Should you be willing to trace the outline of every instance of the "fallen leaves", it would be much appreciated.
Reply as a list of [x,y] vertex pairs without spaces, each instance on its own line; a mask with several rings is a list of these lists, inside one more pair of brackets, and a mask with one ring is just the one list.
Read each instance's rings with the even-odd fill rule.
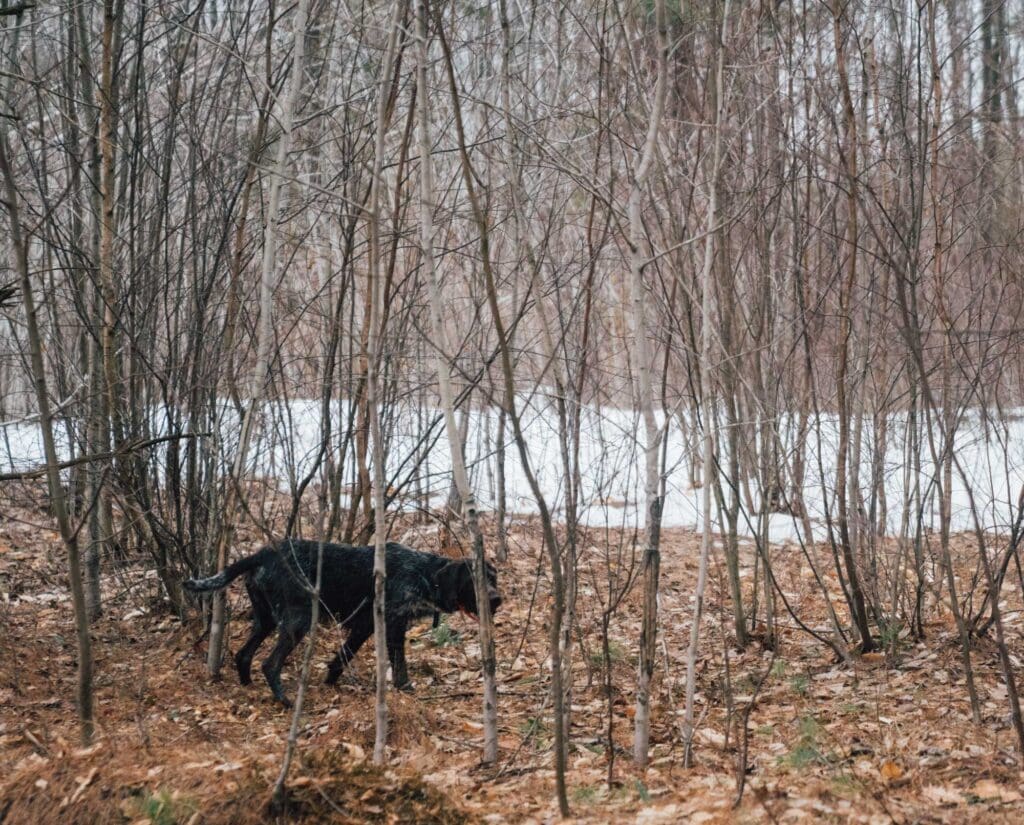
[[1004,803],[1018,802],[1022,800],[1022,795],[1018,791],[1010,789],[998,784],[990,779],[983,779],[973,785],[970,789],[969,793],[973,796],[982,801],[991,800],[997,800]]
[[[569,782],[571,808],[581,822],[859,821],[963,821],[973,815],[1021,822],[1024,802],[1008,734],[991,723],[1005,713],[1006,693],[996,659],[979,648],[975,675],[987,714],[984,727],[971,723],[955,636],[948,624],[931,625],[923,642],[900,638],[897,650],[855,658],[855,668],[833,662],[821,647],[796,631],[787,635],[747,722],[748,783],[742,811],[732,812],[743,711],[771,656],[756,645],[729,654],[731,686],[725,683],[716,607],[727,602],[727,591],[709,593],[709,634],[703,641],[697,679],[696,767],[682,769],[679,732],[692,595],[692,535],[666,530],[663,556],[665,658],[660,660],[652,694],[652,766],[644,773],[631,764],[636,642],[640,631],[637,603],[627,600],[611,629],[612,696],[604,692],[604,663],[592,601],[582,602],[578,620],[586,646],[575,654]],[[103,793],[133,793],[121,815],[128,823],[147,818],[139,803],[170,806],[181,824],[190,822],[189,798],[213,807],[266,793],[277,774],[291,716],[268,700],[263,682],[243,689],[232,675],[210,684],[192,647],[198,631],[125,596],[93,627],[99,653],[97,695],[102,738],[92,749],[76,749],[71,621],[63,601],[46,596],[40,600],[14,598],[5,609],[9,624],[0,652],[19,680],[0,678],[0,759],[25,780],[18,789],[50,801],[54,810],[66,799],[66,822],[82,819]],[[408,659],[419,693],[391,696],[390,773],[373,773],[366,756],[373,742],[372,653],[356,659],[350,681],[336,689],[320,686],[323,664],[337,649],[338,638],[330,629],[321,633],[296,762],[288,782],[289,792],[323,806],[322,792],[356,807],[365,821],[387,822],[412,794],[434,793],[416,815],[450,804],[491,825],[550,822],[556,816],[550,755],[553,737],[543,611],[529,612],[536,561],[525,549],[502,574],[508,597],[499,617],[499,764],[480,766],[479,656],[472,626],[451,618],[461,642],[437,646],[427,625],[420,626]],[[828,620],[799,567],[778,567],[806,615]],[[609,703],[617,763],[611,787],[607,785]],[[232,622],[232,651],[245,639],[245,622]],[[28,592],[53,593],[54,575],[39,576],[48,583]],[[309,764],[308,756],[331,753],[329,762]],[[535,538],[523,534],[516,546],[530,549]],[[294,686],[296,661],[284,673]],[[1020,628],[1009,639],[1020,648]]]

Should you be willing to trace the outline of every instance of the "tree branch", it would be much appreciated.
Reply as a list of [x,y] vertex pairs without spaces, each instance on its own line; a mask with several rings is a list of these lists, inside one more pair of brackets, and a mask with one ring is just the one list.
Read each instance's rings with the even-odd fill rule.
[[5,16],[16,16],[35,8],[36,4],[32,2],[21,2],[13,5],[0,7],[0,17]]
[[[62,470],[83,464],[112,460],[162,443],[177,440],[208,437],[211,433],[187,433],[170,435],[150,439],[127,442],[116,450],[107,452],[84,456],[58,463],[57,469]],[[0,482],[24,480],[28,480],[45,476],[48,469],[44,466],[24,471],[5,473],[0,473]]]

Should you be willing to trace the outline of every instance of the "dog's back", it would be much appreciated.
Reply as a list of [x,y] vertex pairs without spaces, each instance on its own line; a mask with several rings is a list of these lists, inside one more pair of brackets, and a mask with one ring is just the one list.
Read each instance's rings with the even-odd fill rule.
[[[246,575],[247,587],[259,591],[273,607],[279,622],[294,609],[309,610],[310,594],[316,579],[317,559],[321,544],[312,540],[288,539],[269,546],[262,565]],[[320,599],[328,621],[332,620],[347,626],[359,612],[372,610],[374,547],[322,543],[323,554]],[[437,572],[451,561],[435,554],[416,551],[395,542],[388,542],[386,548],[386,601],[388,615],[401,614],[409,619],[432,614],[435,609],[433,602],[426,604],[431,591],[430,581]]]

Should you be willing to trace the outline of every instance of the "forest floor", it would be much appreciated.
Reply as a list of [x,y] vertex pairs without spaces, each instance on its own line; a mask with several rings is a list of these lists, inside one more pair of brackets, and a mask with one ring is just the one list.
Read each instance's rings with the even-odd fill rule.
[[[953,621],[945,608],[929,612],[922,642],[894,632],[887,652],[841,661],[780,608],[780,644],[775,656],[756,642],[739,652],[727,628],[728,595],[720,562],[712,565],[698,668],[695,765],[684,769],[681,731],[686,656],[700,537],[674,528],[663,535],[660,657],[653,694],[651,765],[641,773],[630,762],[640,602],[638,585],[610,620],[614,773],[608,787],[608,697],[602,685],[601,612],[609,574],[635,570],[632,535],[595,533],[581,547],[580,607],[568,779],[570,806],[579,822],[1020,822],[1024,817],[1024,772],[1015,745],[995,644],[983,637],[972,652],[984,724],[973,723]],[[0,528],[0,822],[245,823],[285,819],[268,808],[269,792],[279,770],[292,714],[275,705],[258,671],[252,687],[241,687],[231,666],[216,684],[204,674],[205,641],[197,615],[184,624],[158,599],[155,579],[139,562],[114,569],[105,577],[105,613],[93,628],[98,736],[92,748],[79,749],[75,704],[75,637],[61,544],[43,513],[4,510]],[[390,693],[389,767],[382,771],[367,764],[374,737],[372,645],[366,647],[338,688],[321,685],[325,664],[341,639],[334,628],[321,628],[296,762],[289,779],[289,820],[336,822],[547,822],[557,820],[551,747],[546,582],[538,525],[529,518],[511,526],[511,560],[498,568],[505,603],[497,615],[501,753],[496,766],[481,766],[479,650],[473,620],[457,614],[436,631],[426,622],[410,633],[409,661],[415,694]],[[799,548],[773,548],[776,575],[797,617],[827,634],[824,599]],[[1016,665],[1024,654],[1019,587],[1007,583],[1006,628]],[[237,650],[248,630],[245,588],[231,587],[230,649]],[[734,809],[744,711],[766,673],[747,722],[747,774],[742,803]],[[965,588],[976,571],[971,539],[956,537],[957,571]],[[753,544],[742,544],[744,586],[753,583]],[[300,656],[294,654],[286,669],[286,689],[294,696]],[[609,564],[604,548],[607,541],[623,542],[625,555]],[[822,570],[831,570],[831,552],[825,547],[812,551]],[[838,593],[834,572],[824,579]]]

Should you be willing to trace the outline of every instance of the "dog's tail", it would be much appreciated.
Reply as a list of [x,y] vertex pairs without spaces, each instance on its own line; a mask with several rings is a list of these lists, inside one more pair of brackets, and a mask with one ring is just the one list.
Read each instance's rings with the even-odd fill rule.
[[269,548],[264,548],[256,553],[231,564],[218,574],[207,578],[185,580],[182,584],[185,589],[192,592],[205,592],[219,590],[229,585],[233,580],[250,571],[259,568],[264,562],[268,553],[273,551]]

